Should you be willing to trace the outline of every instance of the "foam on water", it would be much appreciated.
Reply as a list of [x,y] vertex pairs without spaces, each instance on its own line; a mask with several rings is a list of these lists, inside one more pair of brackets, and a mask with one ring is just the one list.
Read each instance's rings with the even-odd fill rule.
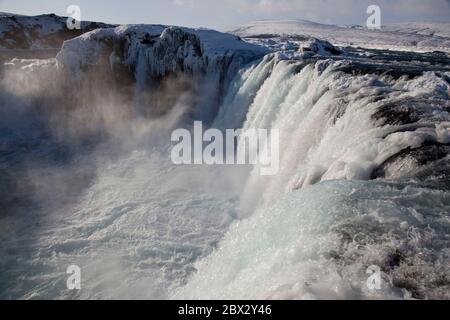
[[[2,236],[2,257],[0,265],[2,272],[2,296],[13,298],[62,298],[93,299],[135,298],[158,299],[167,298],[167,293],[170,288],[181,285],[194,270],[192,265],[196,260],[209,254],[237,215],[234,209],[238,200],[238,187],[231,168],[224,177],[224,171],[203,167],[176,167],[171,164],[168,156],[157,151],[136,150],[128,156],[105,163],[99,170],[94,184],[85,191],[76,204],[46,214],[38,223],[23,229],[19,236],[5,230]],[[66,268],[70,265],[79,265],[82,271],[82,289],[78,294],[66,290]]]
[[[199,270],[187,285],[175,291],[172,297],[178,299],[323,299],[410,298],[412,293],[416,298],[449,298],[448,269],[450,255],[448,233],[450,229],[449,211],[450,201],[448,192],[433,190],[393,183],[353,181],[330,181],[290,193],[283,197],[272,207],[259,210],[248,219],[234,223],[219,247],[214,253],[196,265]],[[367,268],[372,265],[379,266],[383,272],[382,291],[371,291],[366,284],[368,279]]]
[[[5,113],[15,121],[0,121],[6,133],[1,139],[2,155],[0,165],[5,191],[18,193],[0,200],[8,205],[1,213],[0,256],[0,297],[16,299],[106,299],[123,298],[165,299],[172,287],[182,286],[194,271],[193,263],[200,258],[207,256],[222,238],[232,220],[237,218],[236,207],[247,169],[236,167],[176,166],[170,161],[170,132],[179,125],[187,106],[180,103],[175,104],[172,111],[156,120],[125,114],[119,110],[133,109],[133,102],[123,100],[120,94],[109,96],[97,88],[99,92],[84,91],[79,85],[75,87],[81,93],[77,102],[86,104],[84,116],[90,119],[98,118],[107,129],[109,137],[98,145],[91,133],[78,125],[76,116],[70,119],[76,135],[58,137],[58,142],[44,142],[56,132],[50,130],[44,135],[37,119],[46,120],[47,113],[37,114],[35,109],[59,102],[59,108],[70,114],[70,108],[59,99],[52,100],[55,90],[35,82],[29,88],[23,85],[22,80],[39,80],[42,75],[52,74],[58,71],[54,60],[48,63],[39,63],[35,61],[15,61],[2,84],[1,97]],[[78,265],[82,271],[82,290],[77,292],[68,291],[66,285],[68,265]],[[73,143],[84,133],[94,143],[95,149]],[[53,84],[59,90],[58,83],[68,84],[58,73]],[[73,154],[62,154],[66,144],[73,148]],[[11,123],[23,124],[11,131]],[[101,111],[95,103],[104,104],[105,108]],[[20,107],[21,112],[17,116],[14,111]],[[69,192],[73,185],[77,192]],[[78,189],[79,180],[84,180]]]

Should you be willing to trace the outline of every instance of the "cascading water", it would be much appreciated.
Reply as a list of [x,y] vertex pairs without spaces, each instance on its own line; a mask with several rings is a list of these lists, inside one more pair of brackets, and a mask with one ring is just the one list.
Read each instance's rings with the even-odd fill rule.
[[[240,200],[239,214],[250,218],[235,222],[215,252],[197,264],[198,271],[187,285],[175,291],[173,298],[194,299],[250,299],[393,298],[449,298],[449,221],[448,146],[450,141],[449,82],[444,73],[426,72],[417,77],[381,75],[364,71],[356,75],[345,72],[351,61],[322,60],[310,63],[280,60],[275,56],[266,58],[257,66],[252,66],[237,80],[240,88],[250,88],[253,92],[231,91],[216,122],[226,128],[240,125],[232,116],[240,102],[254,96],[242,128],[275,128],[280,130],[280,172],[272,177],[261,177],[256,169],[249,177]],[[366,272],[369,266],[379,266],[383,273],[383,287],[378,291],[370,290],[366,283],[369,276]],[[273,69],[266,81],[261,82],[267,68]],[[358,65],[350,68],[358,73]],[[379,176],[381,166],[384,174]]]
[[[228,86],[232,76],[241,65],[258,58],[267,51],[263,48],[246,44],[233,36],[207,30],[185,30],[155,26],[131,26],[127,28],[99,30],[67,42],[56,58],[46,61],[12,60],[3,71],[0,96],[5,116],[0,123],[5,134],[2,138],[1,179],[8,196],[0,196],[2,206],[1,225],[0,297],[33,299],[52,298],[94,299],[99,298],[135,298],[158,299],[167,298],[171,289],[183,284],[194,271],[192,264],[212,251],[237,215],[236,209],[240,187],[244,183],[246,168],[235,167],[219,168],[198,166],[186,167],[175,166],[170,159],[170,134],[178,126],[188,126],[191,118],[207,121],[217,109],[221,94]],[[83,271],[83,290],[75,292],[66,289],[66,268],[77,264]],[[191,53],[196,42],[199,46],[196,56]]]
[[[212,31],[158,26],[128,26],[95,31],[65,43],[55,61],[11,61],[1,84],[0,98],[9,121],[0,121],[3,130],[0,170],[4,188],[15,192],[0,199],[5,211],[1,215],[0,297],[9,298],[305,298],[449,298],[449,207],[448,160],[450,136],[449,70],[444,68],[409,70],[399,74],[395,61],[383,61],[385,72],[379,72],[378,65],[356,56],[333,58],[309,57],[287,59],[282,54],[267,54],[267,50]],[[177,127],[190,127],[192,120],[202,120],[218,129],[280,129],[280,171],[276,176],[261,177],[256,166],[175,166],[170,159],[170,132]],[[75,264],[84,271],[81,292],[66,291],[66,267]],[[383,288],[375,293],[366,288],[368,266],[379,266],[383,272]],[[38,81],[46,78],[51,85],[47,87]],[[18,148],[10,141],[21,142]],[[9,123],[22,123],[14,128]]]
[[[420,148],[424,143],[445,145],[449,143],[448,84],[445,79],[432,72],[425,73],[419,77],[409,80],[405,77],[396,79],[389,75],[364,74],[355,76],[342,71],[352,62],[324,60],[304,66],[306,62],[277,61],[269,78],[262,84],[255,79],[265,76],[265,68],[271,68],[277,58],[266,59],[247,76],[247,82],[240,87],[253,89],[253,93],[243,92],[231,92],[216,122],[223,127],[233,127],[237,125],[230,115],[235,113],[236,102],[248,96],[256,96],[249,107],[243,131],[253,128],[279,129],[281,134],[280,143],[281,157],[280,172],[272,178],[261,177],[257,172],[249,178],[242,202],[244,206],[251,205],[245,210],[254,211],[255,205],[250,202],[262,202],[263,206],[272,203],[281,195],[289,191],[305,187],[324,180],[345,179],[370,180],[375,169],[403,150]],[[222,119],[232,119],[228,124]],[[406,115],[412,119],[404,119]]]
[[[448,223],[449,196],[448,192],[395,183],[335,180],[322,183],[281,196],[273,207],[258,210],[248,219],[234,223],[215,252],[195,265],[198,271],[187,284],[174,292],[172,298],[181,299],[355,299],[386,298],[390,299],[413,298],[443,299],[448,295]],[[366,284],[370,275],[366,272],[370,266],[378,266],[382,271],[383,283],[379,291],[369,290]]]

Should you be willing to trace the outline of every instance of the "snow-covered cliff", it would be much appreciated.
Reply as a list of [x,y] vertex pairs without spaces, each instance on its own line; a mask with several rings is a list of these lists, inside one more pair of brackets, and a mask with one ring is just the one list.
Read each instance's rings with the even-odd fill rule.
[[0,49],[20,50],[37,49],[59,49],[64,41],[75,37],[92,30],[99,28],[111,27],[113,26],[102,23],[85,21],[81,22],[80,29],[69,30],[66,25],[67,17],[61,17],[53,14],[49,14],[34,16],[25,16],[2,13],[0,15]]
[[114,28],[98,29],[71,40],[65,42],[57,57],[58,63],[62,68],[66,68],[75,74],[90,66],[95,65],[106,55],[112,68],[116,65],[125,65],[136,70],[138,66],[145,68],[148,73],[153,76],[163,76],[171,72],[179,71],[193,73],[205,72],[210,68],[216,67],[218,63],[236,59],[241,65],[267,54],[267,50],[262,47],[247,43],[232,35],[204,29],[193,29],[155,25],[124,25]]

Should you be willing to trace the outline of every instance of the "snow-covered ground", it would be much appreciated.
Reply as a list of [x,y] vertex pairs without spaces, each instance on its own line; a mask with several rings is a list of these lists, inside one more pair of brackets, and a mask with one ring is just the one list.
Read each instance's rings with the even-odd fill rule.
[[433,51],[438,50],[450,52],[450,22],[397,23],[384,25],[381,30],[368,30],[367,28],[356,26],[351,27],[321,24],[303,20],[263,20],[249,23],[229,31],[244,38],[266,40],[283,38],[292,42],[300,41],[312,37],[326,40],[338,46],[357,46],[367,48],[422,51]]

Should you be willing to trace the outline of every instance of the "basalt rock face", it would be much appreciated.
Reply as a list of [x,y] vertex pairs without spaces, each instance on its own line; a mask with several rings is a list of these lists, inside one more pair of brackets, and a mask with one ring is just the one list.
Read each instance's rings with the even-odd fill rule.
[[22,16],[3,14],[0,17],[0,48],[10,50],[28,50],[59,49],[65,40],[74,38],[86,32],[99,28],[103,28],[112,27],[112,25],[102,23],[82,21],[80,25],[80,29],[76,29],[70,30],[67,26],[67,18],[58,16],[53,14],[34,16]]

